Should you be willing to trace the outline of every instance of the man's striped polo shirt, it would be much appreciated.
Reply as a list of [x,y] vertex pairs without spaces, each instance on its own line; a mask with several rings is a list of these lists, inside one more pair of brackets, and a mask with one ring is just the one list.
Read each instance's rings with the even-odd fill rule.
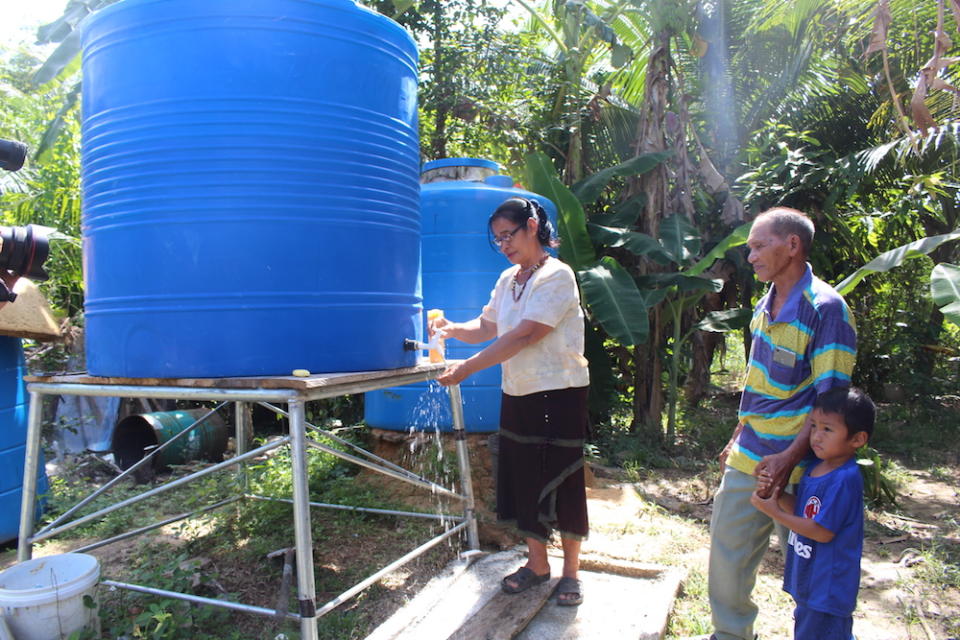
[[[738,418],[744,426],[727,460],[727,465],[751,475],[757,463],[765,456],[785,450],[803,426],[817,396],[833,387],[850,385],[856,356],[856,328],[850,310],[840,295],[829,285],[814,276],[808,263],[804,275],[794,286],[775,320],[771,320],[770,311],[775,292],[773,286],[759,302],[751,321],[752,345]],[[794,470],[790,482],[797,482],[804,471],[801,464]]]

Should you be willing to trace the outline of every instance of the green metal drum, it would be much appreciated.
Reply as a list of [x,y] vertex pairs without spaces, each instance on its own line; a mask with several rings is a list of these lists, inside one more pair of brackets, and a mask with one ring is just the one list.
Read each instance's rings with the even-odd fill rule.
[[[128,416],[117,423],[112,440],[112,448],[117,464],[125,471],[148,454],[152,449],[169,441],[191,426],[209,410],[203,409],[148,413]],[[159,453],[152,465],[155,470],[193,460],[202,459],[215,462],[220,461],[226,449],[228,434],[226,425],[222,417],[215,413],[205,419],[195,428]]]

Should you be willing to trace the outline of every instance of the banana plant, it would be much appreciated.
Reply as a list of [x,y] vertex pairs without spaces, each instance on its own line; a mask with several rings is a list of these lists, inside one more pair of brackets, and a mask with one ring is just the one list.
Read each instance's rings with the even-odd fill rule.
[[871,447],[864,445],[857,453],[857,463],[860,469],[864,484],[864,499],[872,508],[881,508],[887,505],[897,507],[897,492],[896,485],[889,473],[889,462],[881,458],[879,452]]
[[116,2],[118,0],[70,0],[61,16],[52,22],[43,26],[37,31],[37,44],[49,44],[58,43],[57,47],[34,74],[31,81],[36,85],[42,85],[56,78],[62,79],[77,72],[80,67],[80,40],[79,25],[84,18],[98,10]]
[[631,5],[632,0],[614,0],[604,3],[589,3],[582,0],[553,0],[540,6],[532,0],[513,0],[530,14],[532,24],[549,39],[557,69],[562,73],[562,79],[550,99],[553,105],[547,121],[559,124],[566,137],[560,145],[565,164],[562,177],[567,185],[581,180],[585,164],[584,115],[594,97],[603,93],[604,89],[593,86],[590,73],[598,68],[622,68],[628,65],[635,53],[619,39],[612,26]]
[[118,0],[70,0],[65,8],[64,13],[54,21],[39,28],[37,34],[37,43],[58,45],[31,77],[31,81],[35,88],[55,83],[62,83],[67,89],[54,117],[49,123],[33,153],[33,162],[47,159],[54,144],[68,126],[68,121],[79,100],[81,91],[80,68],[80,39],[79,24],[86,16]]
[[[647,311],[661,299],[649,299],[641,292],[633,278],[614,257],[599,256],[589,233],[583,206],[573,192],[561,182],[551,161],[545,154],[538,152],[526,157],[527,186],[552,200],[558,206],[558,230],[561,241],[559,255],[577,274],[586,303],[594,317],[609,335],[626,347],[646,342],[648,336]],[[652,248],[656,242],[653,238],[648,246]]]
[[[668,438],[674,435],[679,382],[679,367],[683,345],[696,330],[729,331],[749,323],[750,310],[736,310],[710,313],[684,334],[682,330],[682,313],[697,304],[705,293],[720,291],[724,281],[704,276],[706,270],[729,250],[746,242],[750,224],[743,224],[701,258],[702,240],[698,230],[682,215],[670,215],[662,221],[657,238],[620,226],[609,226],[588,222],[583,208],[584,200],[597,198],[609,180],[616,176],[636,175],[650,170],[670,155],[662,152],[643,155],[584,179],[571,189],[562,184],[551,161],[542,152],[527,156],[526,175],[530,189],[551,199],[559,208],[560,257],[574,269],[592,319],[601,325],[606,333],[624,346],[643,344],[649,339],[649,312],[662,303],[673,321],[673,336],[668,387]],[[675,271],[638,276],[632,274],[612,256],[600,254],[611,248],[623,249],[664,266],[675,265]],[[637,208],[595,216],[607,224],[629,224],[628,220],[636,218]]]
[[931,274],[931,294],[934,301],[946,319],[960,326],[960,266],[947,263],[935,265]]
[[747,223],[738,227],[703,258],[697,259],[700,242],[699,234],[684,216],[674,215],[664,219],[660,228],[660,241],[671,262],[683,269],[677,272],[647,276],[639,280],[665,287],[665,307],[673,329],[667,391],[668,420],[667,425],[667,442],[673,442],[676,431],[676,411],[679,400],[679,370],[684,347],[696,331],[726,332],[742,328],[748,324],[752,314],[751,310],[742,308],[710,312],[684,333],[682,319],[684,311],[696,306],[707,292],[718,292],[723,288],[724,280],[704,277],[703,273],[728,250],[746,242],[752,223]]
[[875,272],[884,272],[901,265],[904,260],[928,254],[943,244],[960,239],[960,228],[949,233],[926,237],[883,253],[861,267],[845,278],[836,286],[836,290],[842,295],[846,295],[851,291],[868,275]]

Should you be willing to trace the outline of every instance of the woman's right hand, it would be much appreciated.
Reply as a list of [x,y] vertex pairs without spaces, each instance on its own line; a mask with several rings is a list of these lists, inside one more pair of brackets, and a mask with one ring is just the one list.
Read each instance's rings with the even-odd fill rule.
[[454,323],[453,323],[444,317],[439,317],[430,320],[428,324],[428,334],[431,339],[436,333],[439,333],[441,337],[452,337],[450,332],[453,328]]

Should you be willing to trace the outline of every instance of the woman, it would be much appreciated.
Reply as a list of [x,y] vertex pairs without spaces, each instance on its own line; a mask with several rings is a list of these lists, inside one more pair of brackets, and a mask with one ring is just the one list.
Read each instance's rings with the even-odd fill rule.
[[475,372],[502,363],[502,395],[497,486],[497,511],[499,520],[514,523],[529,546],[527,564],[501,581],[506,593],[519,593],[550,578],[546,544],[553,530],[559,531],[564,555],[563,575],[556,588],[558,605],[573,606],[583,602],[578,576],[580,544],[588,532],[583,463],[583,447],[587,422],[588,368],[583,354],[584,322],[576,281],[571,268],[548,254],[546,248],[555,244],[550,223],[543,208],[533,200],[512,197],[499,206],[487,222],[494,244],[514,266],[504,270],[479,318],[458,324],[442,318],[433,321],[429,330],[472,344],[496,338],[489,346],[467,359],[448,367],[438,379],[442,385],[458,384]]

